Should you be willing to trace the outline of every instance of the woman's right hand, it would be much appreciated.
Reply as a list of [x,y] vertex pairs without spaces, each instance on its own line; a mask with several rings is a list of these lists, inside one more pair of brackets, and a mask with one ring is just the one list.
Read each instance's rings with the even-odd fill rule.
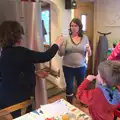
[[58,46],[59,47],[63,44],[64,40],[63,42],[63,36],[61,35],[62,36],[58,36],[55,42]]

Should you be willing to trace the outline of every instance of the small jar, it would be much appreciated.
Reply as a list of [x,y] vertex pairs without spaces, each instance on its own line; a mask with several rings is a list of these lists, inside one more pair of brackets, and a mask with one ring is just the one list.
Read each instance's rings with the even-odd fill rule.
[[66,114],[62,116],[62,120],[76,120],[76,116],[72,113],[67,113],[69,114]]

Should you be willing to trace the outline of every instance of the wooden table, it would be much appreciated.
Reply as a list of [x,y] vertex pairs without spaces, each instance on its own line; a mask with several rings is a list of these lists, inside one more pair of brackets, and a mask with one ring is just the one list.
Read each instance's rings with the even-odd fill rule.
[[[90,116],[85,113],[74,106],[69,103],[63,99],[60,99],[61,102],[63,102],[70,112],[71,113],[75,115],[77,119],[75,120],[92,120]],[[34,112],[31,112],[27,114],[25,114],[25,115],[15,119],[13,120],[62,120],[60,117],[55,117],[54,119],[54,115],[52,118],[46,118],[44,113],[44,118],[39,119],[41,118],[38,117],[40,116],[37,112],[33,111]]]

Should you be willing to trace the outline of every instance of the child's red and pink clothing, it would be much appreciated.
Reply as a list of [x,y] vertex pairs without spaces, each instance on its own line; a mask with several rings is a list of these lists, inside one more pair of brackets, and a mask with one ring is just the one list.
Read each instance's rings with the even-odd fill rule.
[[[114,91],[109,88],[105,87],[107,86],[98,85],[95,89],[87,90],[88,86],[90,82],[89,80],[85,79],[82,84],[78,87],[78,90],[76,96],[81,102],[87,105],[88,105],[89,112],[92,118],[92,120],[113,120],[114,116],[113,114],[115,110],[118,106],[119,104],[120,106],[120,91],[117,89],[114,90]],[[114,49],[110,55],[111,56],[108,56],[107,60],[116,60],[120,61],[120,42],[119,42]]]
[[87,89],[88,86],[90,82],[89,80],[85,79],[79,87],[77,92],[76,97],[83,103],[87,105],[88,105],[89,112],[92,118],[92,120],[113,120],[114,116],[113,115],[114,110],[115,110],[120,102],[120,93],[118,89],[117,91],[117,89],[113,91],[110,89],[104,86],[100,85],[94,89],[88,90]]
[[108,56],[107,60],[120,60],[120,42],[119,42],[114,49],[110,55],[111,56]]

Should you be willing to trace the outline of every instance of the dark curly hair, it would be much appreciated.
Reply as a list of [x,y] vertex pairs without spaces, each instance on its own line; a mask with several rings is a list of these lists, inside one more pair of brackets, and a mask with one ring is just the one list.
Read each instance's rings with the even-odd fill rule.
[[[81,37],[83,37],[83,29],[82,31],[83,26],[79,18],[73,18],[70,23],[69,26],[70,27],[71,27],[71,24],[73,22],[79,26],[78,36]],[[69,34],[72,35],[72,33],[71,28],[69,30]]]
[[24,35],[24,31],[22,26],[21,26],[19,22],[15,21],[9,21],[11,20],[7,21],[4,21],[0,26],[0,46],[1,48],[5,48],[13,46],[14,44],[18,42],[22,39],[22,35]]

